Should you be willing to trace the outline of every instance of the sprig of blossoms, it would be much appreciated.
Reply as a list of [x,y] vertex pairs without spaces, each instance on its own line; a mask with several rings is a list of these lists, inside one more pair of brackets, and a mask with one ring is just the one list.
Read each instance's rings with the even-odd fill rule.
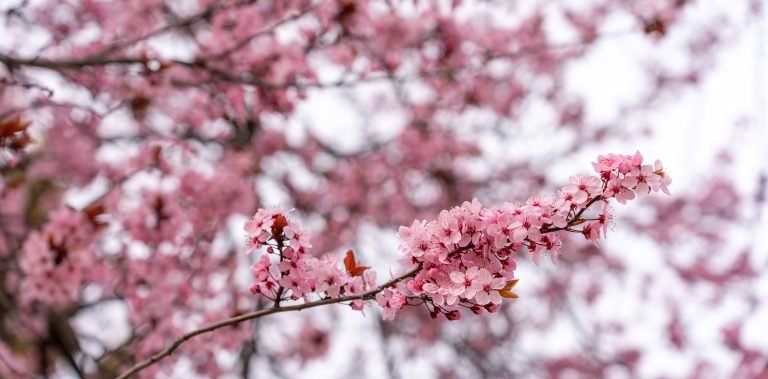
[[[605,234],[613,218],[609,204],[614,199],[621,203],[658,191],[667,193],[671,180],[658,159],[653,165],[643,164],[643,156],[638,152],[633,155],[611,154],[599,157],[593,166],[598,175],[574,177],[554,195],[532,197],[522,204],[505,203],[497,207],[485,207],[476,199],[440,213],[436,220],[428,221],[414,221],[412,226],[399,228],[401,262],[406,270],[414,275],[390,282],[389,288],[375,287],[375,273],[357,264],[351,250],[346,254],[343,271],[336,260],[329,258],[318,259],[307,254],[311,246],[299,224],[278,211],[259,210],[254,218],[244,225],[249,235],[249,249],[267,246],[267,251],[253,267],[254,283],[250,290],[278,302],[286,298],[309,300],[311,294],[323,299],[370,293],[365,299],[374,299],[383,309],[384,319],[391,319],[406,305],[425,305],[434,319],[441,314],[451,320],[460,319],[460,307],[468,308],[474,313],[495,312],[504,298],[518,298],[512,289],[519,282],[515,275],[517,255],[524,253],[538,265],[543,253],[548,253],[554,264],[561,252],[564,233],[579,233],[589,240],[596,241]],[[362,310],[364,299],[357,299],[352,302],[353,309]]]
[[[372,289],[375,285],[376,279],[375,272],[363,267],[358,267],[350,250],[345,261],[345,270],[339,267],[338,261],[330,257],[318,258],[308,254],[311,247],[307,234],[297,220],[287,217],[284,211],[259,209],[254,217],[245,224],[245,230],[248,234],[247,248],[249,252],[266,246],[266,251],[252,267],[252,273],[255,281],[250,287],[250,291],[275,301],[278,306],[283,299],[311,301],[313,297],[322,299],[363,293]],[[364,303],[361,299],[352,303],[352,309],[362,310]]]

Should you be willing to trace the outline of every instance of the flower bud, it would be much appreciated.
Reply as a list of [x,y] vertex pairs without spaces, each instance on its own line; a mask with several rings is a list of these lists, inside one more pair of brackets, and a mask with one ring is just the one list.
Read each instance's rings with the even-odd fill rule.
[[490,304],[485,305],[485,309],[490,313],[494,313],[498,311],[499,309],[499,305],[490,303]]

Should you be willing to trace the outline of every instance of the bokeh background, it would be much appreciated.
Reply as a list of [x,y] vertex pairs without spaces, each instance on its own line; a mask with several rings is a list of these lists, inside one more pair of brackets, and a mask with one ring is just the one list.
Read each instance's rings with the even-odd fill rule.
[[768,222],[765,215],[768,178],[768,78],[766,12],[763,1],[621,0],[512,2],[508,1],[179,1],[0,0],[0,173],[0,281],[0,377],[111,377],[163,346],[171,338],[206,323],[269,305],[248,292],[252,256],[245,256],[242,224],[260,207],[288,208],[312,232],[313,254],[339,256],[350,247],[384,279],[398,268],[397,226],[435,217],[440,211],[475,197],[490,205],[555,192],[572,175],[589,173],[597,154],[642,152],[646,159],[661,159],[674,181],[670,196],[650,196],[615,209],[615,225],[597,246],[575,237],[567,242],[559,264],[534,264],[520,256],[518,295],[496,314],[464,314],[461,321],[432,320],[424,309],[403,310],[394,321],[383,321],[376,306],[357,313],[339,305],[265,318],[190,341],[178,354],[142,373],[143,377],[178,378],[537,378],[541,377],[768,378]]

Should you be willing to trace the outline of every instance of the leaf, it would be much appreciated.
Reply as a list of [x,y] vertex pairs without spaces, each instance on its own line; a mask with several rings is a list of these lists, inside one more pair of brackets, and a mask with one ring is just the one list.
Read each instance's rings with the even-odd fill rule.
[[347,273],[351,276],[361,276],[366,270],[371,267],[365,266],[359,266],[355,259],[354,254],[352,250],[348,250],[344,259],[344,263]]
[[503,289],[499,290],[499,293],[502,297],[507,298],[511,298],[515,299],[519,297],[517,294],[511,291],[514,286],[516,285],[519,280],[520,279],[515,279],[508,282],[507,283]]
[[101,216],[105,214],[105,208],[103,204],[94,203],[82,210],[88,220],[94,227],[99,228],[108,225]]
[[652,35],[658,38],[664,37],[667,32],[667,27],[666,23],[662,19],[658,17],[654,17],[643,22],[643,31],[645,34]]
[[52,236],[48,236],[48,245],[49,249],[54,253],[54,265],[57,266],[61,264],[67,257],[69,253],[66,243],[66,237],[60,242],[56,242]]
[[20,118],[16,117],[7,121],[0,121],[0,138],[6,138],[11,136],[19,132],[24,132],[29,127],[30,123],[28,122],[22,122]]
[[283,234],[285,228],[288,224],[287,219],[283,214],[276,214],[273,219],[273,223],[271,228],[271,232],[273,236],[279,236]]
[[30,126],[30,122],[22,122],[18,116],[4,121],[0,119],[0,147],[6,147],[12,150],[23,150],[31,141],[31,139],[27,132],[27,128]]

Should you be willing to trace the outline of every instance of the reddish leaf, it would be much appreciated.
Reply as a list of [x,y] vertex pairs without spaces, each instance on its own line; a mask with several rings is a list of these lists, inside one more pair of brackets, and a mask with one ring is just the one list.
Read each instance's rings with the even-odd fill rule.
[[658,38],[664,37],[667,32],[667,26],[665,22],[661,19],[655,16],[654,18],[644,21],[643,26],[643,30],[645,34],[652,35]]
[[95,227],[99,228],[107,225],[108,223],[104,221],[101,217],[105,212],[105,208],[102,204],[94,203],[84,209],[83,208],[83,212],[90,223]]
[[505,298],[517,298],[520,296],[515,293],[511,291],[517,283],[518,283],[519,279],[514,279],[512,280],[507,282],[507,283],[503,289],[499,290],[500,295]]
[[345,268],[347,272],[350,276],[360,276],[370,267],[366,266],[359,266],[355,259],[353,251],[349,250],[346,254],[344,261]]
[[284,228],[288,225],[287,220],[287,218],[282,214],[278,214],[274,216],[271,231],[273,236],[279,236],[283,234],[284,230]]
[[16,133],[25,131],[29,127],[30,123],[21,122],[21,118],[17,117],[6,121],[0,121],[0,138],[6,138],[11,136]]

